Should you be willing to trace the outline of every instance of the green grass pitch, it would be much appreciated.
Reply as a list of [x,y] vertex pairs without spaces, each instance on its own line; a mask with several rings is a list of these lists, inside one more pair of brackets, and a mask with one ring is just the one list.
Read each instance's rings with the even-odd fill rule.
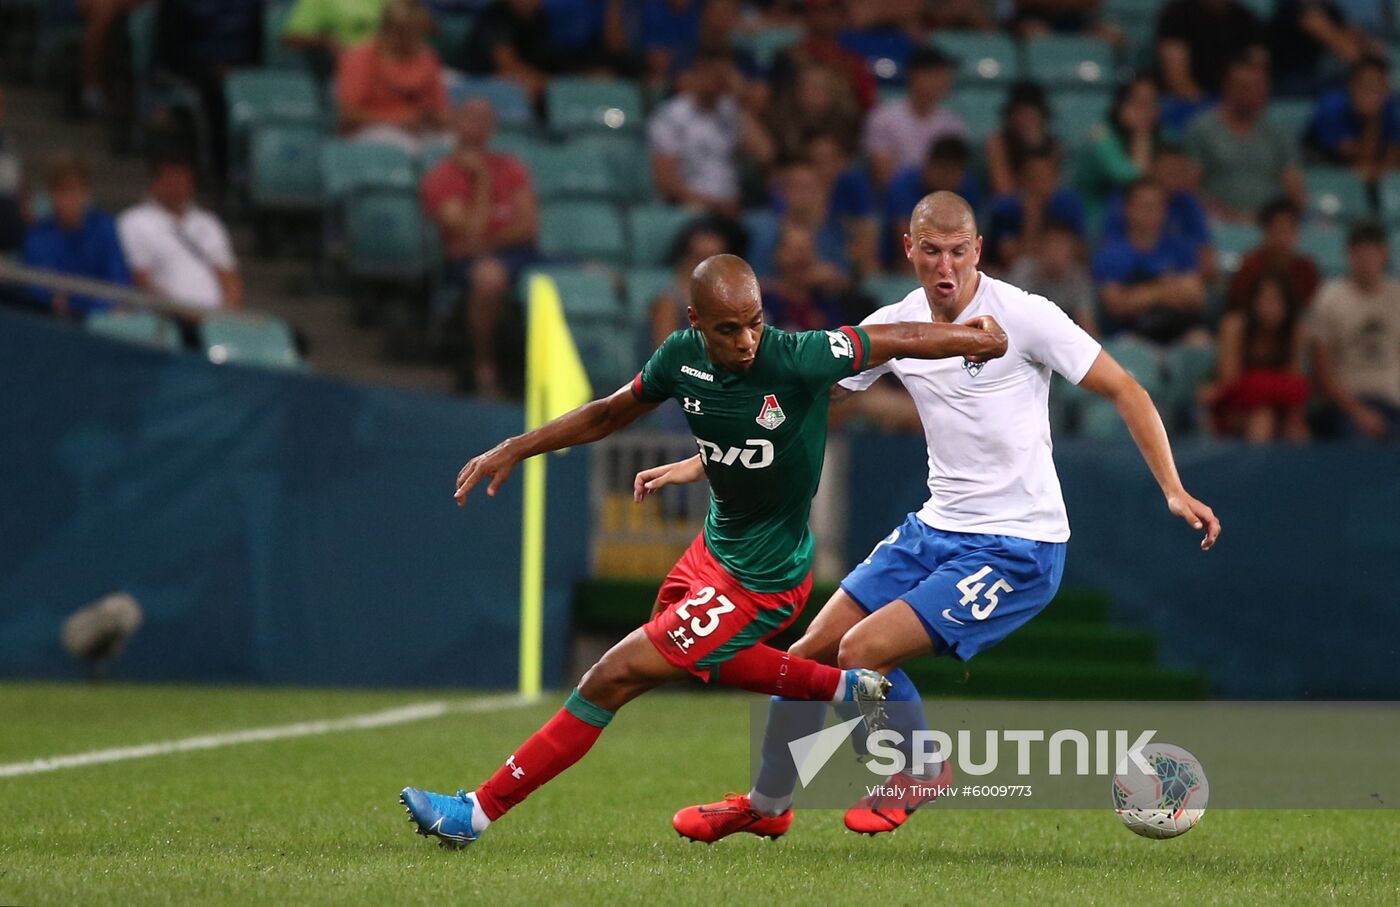
[[[669,826],[675,808],[744,787],[747,761],[747,698],[676,693],[649,695],[625,709],[585,760],[491,829],[480,842],[463,852],[447,852],[413,834],[395,795],[405,783],[448,791],[480,781],[563,700],[487,714],[456,714],[399,726],[229,747],[0,779],[0,904],[726,904],[1079,904],[1400,902],[1400,815],[1390,811],[1212,811],[1188,836],[1161,843],[1125,831],[1110,810],[927,811],[896,834],[870,839],[845,832],[838,811],[804,811],[786,837],[776,843],[745,836],[708,846],[683,841]],[[277,724],[345,716],[446,696],[440,693],[376,693],[123,686],[13,685],[0,685],[0,763]]]

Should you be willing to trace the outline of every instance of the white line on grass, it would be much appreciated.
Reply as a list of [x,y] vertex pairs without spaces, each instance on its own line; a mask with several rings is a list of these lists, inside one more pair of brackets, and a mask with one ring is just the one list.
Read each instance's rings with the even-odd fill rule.
[[256,728],[125,747],[107,749],[0,765],[0,778],[13,777],[170,754],[220,748],[229,746],[341,732],[373,729],[425,720],[455,714],[500,711],[532,704],[535,700],[517,695],[505,695],[457,702],[433,701],[412,704],[383,711],[339,718]]

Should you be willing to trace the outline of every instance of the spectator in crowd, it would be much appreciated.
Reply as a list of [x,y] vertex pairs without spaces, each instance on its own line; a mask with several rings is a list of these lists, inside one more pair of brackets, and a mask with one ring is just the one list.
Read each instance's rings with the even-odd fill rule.
[[1188,129],[1185,141],[1188,152],[1201,169],[1202,193],[1212,217],[1225,221],[1251,221],[1260,209],[1279,193],[1280,186],[1293,202],[1302,208],[1305,192],[1296,140],[1265,117],[1269,93],[1268,75],[1263,66],[1242,61],[1232,62],[1227,72],[1220,106],[1199,116]]
[[490,395],[499,391],[498,335],[503,311],[519,270],[534,258],[538,218],[537,203],[526,166],[516,158],[489,149],[495,126],[492,104],[482,97],[466,100],[452,117],[456,135],[454,150],[425,175],[419,192],[426,215],[438,226],[452,284],[465,288],[464,304],[476,391]]
[[796,43],[779,54],[774,61],[772,76],[774,92],[778,94],[795,75],[797,69],[804,64],[813,63],[826,65],[839,74],[846,88],[857,100],[862,111],[869,111],[876,103],[876,79],[865,58],[842,46],[839,39],[846,26],[848,10],[845,0],[807,0],[802,9],[800,22],[803,34]]
[[905,271],[911,268],[903,253],[903,237],[908,229],[910,217],[919,200],[928,194],[938,191],[952,191],[962,196],[974,210],[980,209],[982,198],[980,188],[972,169],[971,147],[962,138],[951,136],[936,141],[930,148],[926,158],[921,164],[901,170],[892,181],[886,194],[883,222],[887,241],[881,253],[885,261]]
[[951,59],[934,48],[923,48],[911,55],[907,70],[907,91],[904,96],[887,101],[872,111],[866,123],[863,143],[876,184],[885,187],[898,170],[921,163],[926,157],[929,147],[940,138],[953,135],[963,137],[967,135],[966,125],[958,114],[942,104],[952,85],[955,70]]
[[839,224],[846,241],[847,255],[859,274],[868,275],[879,271],[879,226],[873,188],[863,168],[852,164],[845,148],[835,135],[817,133],[809,142],[807,159],[815,169],[828,199],[829,216]]
[[1333,0],[1277,0],[1268,28],[1271,71],[1278,94],[1288,96],[1308,96],[1318,94],[1329,80],[1329,71],[1353,65],[1365,55],[1382,49],[1370,41],[1362,30],[1348,22],[1341,6]]
[[1255,288],[1265,274],[1276,272],[1283,275],[1288,283],[1288,295],[1304,306],[1309,305],[1320,283],[1320,273],[1312,259],[1297,250],[1302,212],[1296,205],[1285,197],[1279,197],[1264,207],[1258,216],[1263,239],[1259,246],[1245,255],[1229,285],[1226,306],[1228,311],[1243,312],[1255,295]]
[[1076,182],[1091,208],[1099,211],[1107,199],[1131,183],[1147,175],[1161,135],[1160,114],[1157,85],[1151,77],[1137,76],[1119,86],[1111,104],[1108,122],[1095,130],[1095,134],[1087,152],[1081,156]]
[[118,234],[124,255],[137,287],[183,303],[209,309],[241,307],[244,288],[227,230],[217,216],[197,206],[194,164],[186,153],[176,150],[161,150],[152,157],[147,199],[123,212],[118,219]]
[[1010,267],[1025,249],[1039,242],[1043,228],[1053,218],[1067,224],[1082,238],[1085,230],[1085,212],[1083,202],[1074,190],[1061,185],[1060,165],[1053,152],[1042,151],[1027,154],[1017,174],[1016,188],[1013,193],[994,199],[989,208],[983,248],[984,263],[993,268]]
[[340,107],[341,130],[358,139],[396,145],[415,155],[424,141],[441,137],[447,120],[448,104],[441,63],[426,39],[433,26],[431,16],[418,0],[390,0],[383,12],[375,37],[344,52],[339,60],[336,89]]
[[650,301],[651,346],[647,349],[656,349],[672,332],[688,327],[687,309],[690,303],[690,285],[693,272],[700,262],[712,256],[731,251],[726,236],[702,219],[690,225],[678,236],[669,256],[673,271],[673,283]]
[[1007,272],[1007,281],[1029,292],[1046,297],[1060,306],[1085,330],[1096,337],[1099,333],[1094,305],[1093,283],[1088,270],[1081,261],[1081,239],[1074,224],[1057,218],[1050,218],[1042,229],[1039,242],[1029,245]]
[[729,217],[736,217],[740,209],[740,166],[742,158],[764,167],[773,159],[772,140],[752,116],[739,105],[734,91],[738,75],[727,56],[706,51],[701,53],[685,81],[687,89],[659,107],[647,127],[657,190],[666,200]]
[[[132,281],[118,238],[114,218],[91,206],[90,173],[85,162],[72,155],[62,154],[55,157],[46,168],[45,185],[52,207],[52,214],[34,223],[24,238],[23,262],[28,266],[128,286]],[[71,295],[37,287],[33,291],[35,300],[61,317],[85,318],[89,314],[112,307],[109,300],[82,295]]]
[[0,253],[9,252],[20,248],[25,234],[23,169],[22,160],[11,134],[5,127],[6,104],[3,86],[0,86]]
[[[1202,258],[1203,270],[1210,271],[1206,258],[1212,254],[1208,215],[1197,191],[1198,179],[1195,165],[1179,145],[1163,144],[1159,148],[1149,171],[1150,178],[1165,190],[1167,198],[1166,234],[1193,247]],[[1124,237],[1127,231],[1123,209],[1123,199],[1120,193],[1111,198],[1105,209],[1102,227],[1102,239],[1115,239]]]
[[1093,272],[1102,306],[1101,328],[1105,336],[1126,333],[1163,345],[1184,339],[1201,327],[1206,294],[1195,248],[1166,234],[1167,195],[1161,187],[1146,179],[1133,183],[1125,193],[1124,210],[1127,230],[1124,238],[1104,242],[1095,258]]
[[788,163],[807,157],[809,142],[818,132],[838,136],[843,148],[854,149],[859,135],[862,116],[855,98],[843,89],[836,72],[821,64],[809,64],[800,67],[795,77],[775,99],[771,122],[776,152],[780,161]]
[[551,35],[549,19],[542,0],[496,0],[481,13],[468,37],[465,58],[469,72],[476,75],[497,75],[518,83],[538,106],[542,98],[550,76],[562,70],[565,56],[559,53]]
[[1365,223],[1353,227],[1348,237],[1348,276],[1326,281],[1312,306],[1311,323],[1314,374],[1322,392],[1346,420],[1352,435],[1376,439],[1400,438],[1400,282],[1386,274],[1387,244],[1385,231],[1377,224]]
[[383,12],[389,0],[296,0],[283,24],[280,41],[283,45],[306,53],[317,71],[328,75],[333,69],[334,61],[345,51],[372,39],[378,29]]
[[1284,274],[1268,271],[1255,285],[1246,307],[1225,314],[1220,323],[1215,382],[1202,388],[1202,400],[1214,404],[1218,426],[1225,435],[1242,436],[1252,443],[1269,443],[1284,437],[1298,443],[1310,437],[1305,415],[1310,389],[1302,367],[1304,336],[1301,325],[1301,304]]
[[782,171],[771,209],[761,215],[745,217],[745,222],[749,229],[748,259],[760,279],[775,274],[778,247],[787,227],[798,226],[810,233],[818,258],[849,277],[853,265],[848,255],[846,238],[839,222],[832,216],[829,192],[816,167],[805,161],[789,165]]
[[653,89],[663,88],[671,78],[688,68],[699,46],[701,21],[706,3],[701,0],[644,0],[641,11],[641,37],[648,82]]
[[1116,28],[1100,20],[1100,0],[1014,0],[1009,28],[1023,39],[1054,33],[1069,34],[1093,34],[1112,44],[1121,43],[1123,35]]
[[84,21],[83,41],[81,55],[81,107],[85,114],[100,114],[106,106],[108,64],[108,56],[114,45],[112,39],[113,29],[133,10],[148,0],[80,0],[78,6]]
[[[229,73],[239,68],[258,65],[262,52],[263,2],[258,0],[160,0],[157,10],[155,57],[157,67],[186,81],[198,92],[208,128],[209,151],[215,179],[221,182],[227,174],[227,106],[223,85]],[[197,131],[192,128],[187,140],[197,136]]]
[[1346,87],[1334,90],[1321,97],[1305,136],[1305,143],[1326,162],[1349,167],[1363,180],[1373,184],[1388,170],[1400,164],[1400,104],[1391,92],[1388,76],[1389,66],[1383,58],[1367,56],[1352,66]]
[[975,30],[988,31],[996,28],[996,23],[989,11],[989,5],[979,0],[939,0],[939,2],[925,4],[923,23],[925,28],[931,30]]
[[1002,125],[986,140],[985,157],[989,189],[993,196],[1006,195],[1015,191],[1016,175],[1025,159],[1032,154],[1046,154],[1061,160],[1063,153],[1062,145],[1050,130],[1051,114],[1043,88],[1035,82],[1022,81],[1011,86],[1002,110]]
[[787,223],[783,225],[774,256],[775,270],[771,277],[759,279],[766,322],[784,330],[796,331],[833,329],[841,325],[858,322],[865,314],[860,298],[852,292],[850,282],[840,269],[820,257],[813,231],[796,223]]
[[1172,0],[1161,8],[1157,24],[1157,58],[1160,80],[1175,109],[1168,118],[1172,127],[1182,127],[1190,115],[1211,99],[1222,94],[1227,70],[1232,61],[1242,59],[1262,65],[1268,62],[1267,33],[1262,22],[1248,7],[1236,0]]

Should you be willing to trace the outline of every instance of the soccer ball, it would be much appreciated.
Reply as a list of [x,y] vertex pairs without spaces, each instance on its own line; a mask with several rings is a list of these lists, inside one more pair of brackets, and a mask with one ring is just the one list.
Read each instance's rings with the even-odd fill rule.
[[1145,773],[1132,758],[1126,757],[1119,765],[1113,779],[1112,795],[1116,814],[1130,830],[1141,836],[1157,839],[1177,837],[1193,828],[1203,815],[1209,795],[1208,782],[1199,761],[1189,752],[1174,745],[1153,743],[1142,747],[1141,757],[1153,771]]

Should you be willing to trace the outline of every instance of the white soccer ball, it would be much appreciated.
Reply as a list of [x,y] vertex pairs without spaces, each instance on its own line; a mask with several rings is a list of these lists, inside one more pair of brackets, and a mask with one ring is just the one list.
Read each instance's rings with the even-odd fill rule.
[[1209,796],[1209,786],[1199,760],[1186,750],[1170,744],[1151,743],[1142,748],[1141,759],[1151,770],[1145,772],[1132,757],[1125,757],[1118,767],[1113,779],[1112,795],[1115,811],[1124,824],[1137,835],[1157,839],[1174,838],[1192,829],[1204,813]]

